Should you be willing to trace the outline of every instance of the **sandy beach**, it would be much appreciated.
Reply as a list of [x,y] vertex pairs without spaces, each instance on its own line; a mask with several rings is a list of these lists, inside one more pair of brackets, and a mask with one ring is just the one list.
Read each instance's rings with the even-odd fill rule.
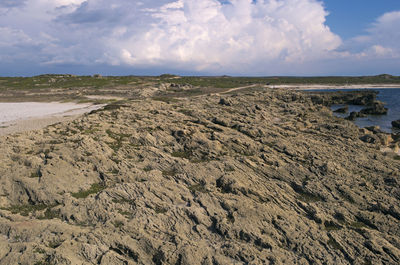
[[49,103],[27,102],[22,103],[0,103],[0,136],[14,133],[40,129],[46,126],[59,122],[71,120],[83,114],[102,107],[105,105],[82,104],[70,103],[63,103],[53,102]]

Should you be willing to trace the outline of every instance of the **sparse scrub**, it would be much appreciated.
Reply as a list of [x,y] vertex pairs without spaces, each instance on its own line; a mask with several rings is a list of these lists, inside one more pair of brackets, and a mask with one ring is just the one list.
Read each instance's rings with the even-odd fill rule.
[[3,210],[7,210],[11,212],[13,214],[19,214],[23,216],[28,216],[30,213],[38,211],[41,211],[47,208],[48,206],[44,204],[40,204],[34,205],[29,204],[27,205],[14,205],[8,208],[2,208]]
[[79,199],[86,198],[90,195],[92,194],[96,194],[100,192],[106,188],[107,187],[103,184],[99,183],[95,183],[91,185],[91,187],[87,190],[83,190],[76,193],[71,193],[71,195],[75,198]]

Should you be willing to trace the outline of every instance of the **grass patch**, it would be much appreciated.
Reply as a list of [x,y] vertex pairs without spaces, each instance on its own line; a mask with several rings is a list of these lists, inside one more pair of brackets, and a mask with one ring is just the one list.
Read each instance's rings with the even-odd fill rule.
[[126,198],[122,198],[116,199],[116,198],[112,200],[114,202],[112,203],[123,204],[129,204],[135,206],[135,202],[134,200],[124,199]]
[[103,184],[99,183],[95,183],[91,185],[91,187],[87,190],[83,190],[76,193],[71,193],[71,195],[75,198],[79,199],[86,198],[90,195],[92,194],[96,194],[100,192],[106,188],[107,187]]
[[400,161],[400,156],[398,155],[396,155],[396,157],[395,155],[393,159],[399,161]]
[[116,152],[122,147],[122,143],[125,137],[126,138],[127,138],[131,136],[131,134],[115,133],[108,129],[107,128],[106,132],[109,137],[115,140],[114,142],[108,143],[107,143],[111,149],[115,152]]
[[50,206],[49,208],[47,208],[43,215],[38,217],[39,220],[49,219],[47,220],[58,218],[60,217],[59,213],[56,211],[51,210]]
[[30,213],[38,211],[41,211],[47,208],[48,206],[44,204],[32,205],[28,204],[30,205],[14,205],[8,208],[0,208],[3,210],[7,210],[11,212],[13,214],[19,214],[23,216],[28,216]]

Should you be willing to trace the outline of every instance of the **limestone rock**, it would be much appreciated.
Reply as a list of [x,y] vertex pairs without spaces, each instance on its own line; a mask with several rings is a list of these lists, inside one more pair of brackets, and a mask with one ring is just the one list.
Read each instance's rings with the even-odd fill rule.
[[394,129],[395,128],[399,128],[400,130],[400,120],[394,120],[396,121],[392,121],[391,123]]
[[[392,156],[382,154],[377,146],[398,141],[397,135],[389,136],[371,128],[360,131],[353,123],[333,116],[329,108],[319,105],[317,97],[323,102],[336,102],[330,97],[277,89],[264,89],[260,91],[248,91],[230,95],[208,95],[162,99],[143,98],[113,104],[68,123],[56,124],[38,131],[0,137],[0,264],[311,264],[398,264],[400,257],[399,161]],[[368,103],[376,94],[353,95],[337,96],[339,101]]]

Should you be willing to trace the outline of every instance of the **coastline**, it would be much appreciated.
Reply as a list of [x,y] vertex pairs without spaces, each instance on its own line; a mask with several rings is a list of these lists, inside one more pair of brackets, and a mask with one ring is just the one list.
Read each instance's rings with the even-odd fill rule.
[[307,90],[328,89],[350,89],[348,90],[355,89],[396,89],[400,88],[400,84],[364,84],[342,85],[322,85],[324,84],[318,85],[296,84],[292,85],[276,85],[270,87],[275,88],[281,88],[299,90]]

